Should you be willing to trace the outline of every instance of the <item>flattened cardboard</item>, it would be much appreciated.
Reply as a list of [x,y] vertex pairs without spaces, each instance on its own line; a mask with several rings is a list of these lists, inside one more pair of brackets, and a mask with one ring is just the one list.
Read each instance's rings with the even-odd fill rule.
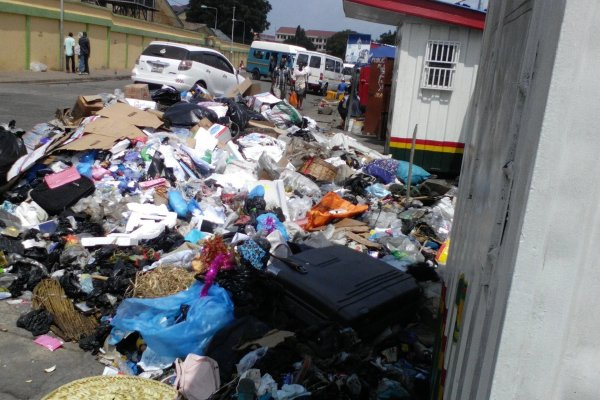
[[130,124],[139,127],[159,128],[164,123],[155,115],[123,103],[117,103],[109,107],[108,106],[95,114],[112,119],[116,119]]
[[225,95],[225,97],[230,97],[228,98],[234,97],[238,94],[243,95],[251,88],[253,84],[251,79],[245,79],[245,80],[236,86],[230,89]]
[[61,147],[61,150],[66,150],[81,151],[89,149],[111,149],[115,142],[120,139],[125,138],[134,139],[138,137],[143,137],[144,133],[138,128],[125,121],[113,118],[99,118],[86,125],[85,130],[85,134],[80,138]]

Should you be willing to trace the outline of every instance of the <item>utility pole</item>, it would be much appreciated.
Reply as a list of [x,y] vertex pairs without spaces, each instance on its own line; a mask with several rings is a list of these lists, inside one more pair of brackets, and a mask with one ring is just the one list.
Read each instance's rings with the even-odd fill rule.
[[233,63],[233,48],[234,34],[235,16],[235,6],[233,6],[232,26],[231,39],[231,46],[230,50],[231,54],[231,59]]
[[62,71],[66,70],[65,69],[65,62],[64,41],[65,37],[64,32],[64,0],[61,0],[60,3],[60,62],[59,64]]

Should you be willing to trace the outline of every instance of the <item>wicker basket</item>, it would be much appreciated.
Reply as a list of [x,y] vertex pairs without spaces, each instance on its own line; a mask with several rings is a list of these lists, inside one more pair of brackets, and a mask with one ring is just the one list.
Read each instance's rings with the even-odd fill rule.
[[304,174],[312,177],[319,181],[333,181],[337,174],[337,168],[331,164],[319,158],[311,158],[305,162],[299,171]]
[[178,394],[176,390],[168,385],[156,381],[138,377],[126,376],[94,376],[74,381],[62,386],[44,397],[43,400],[68,400],[83,399],[106,400],[174,400]]

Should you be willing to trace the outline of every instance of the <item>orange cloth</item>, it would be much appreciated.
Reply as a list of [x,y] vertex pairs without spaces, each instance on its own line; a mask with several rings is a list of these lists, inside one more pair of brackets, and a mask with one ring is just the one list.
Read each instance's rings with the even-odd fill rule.
[[306,229],[310,230],[327,224],[330,221],[334,219],[352,217],[367,211],[369,207],[366,205],[355,205],[350,202],[345,200],[335,193],[333,192],[329,192],[322,198],[320,202],[316,205],[307,213],[308,221]]

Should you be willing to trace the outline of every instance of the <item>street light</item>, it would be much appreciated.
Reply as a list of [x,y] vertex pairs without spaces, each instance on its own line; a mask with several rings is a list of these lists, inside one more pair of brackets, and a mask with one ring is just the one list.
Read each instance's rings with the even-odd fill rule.
[[204,5],[201,5],[200,8],[205,9],[214,9],[215,11],[215,24],[214,29],[217,29],[218,11],[219,10],[215,7],[212,7]]
[[242,22],[243,24],[243,44],[245,44],[245,21],[243,20],[235,19],[234,22]]

